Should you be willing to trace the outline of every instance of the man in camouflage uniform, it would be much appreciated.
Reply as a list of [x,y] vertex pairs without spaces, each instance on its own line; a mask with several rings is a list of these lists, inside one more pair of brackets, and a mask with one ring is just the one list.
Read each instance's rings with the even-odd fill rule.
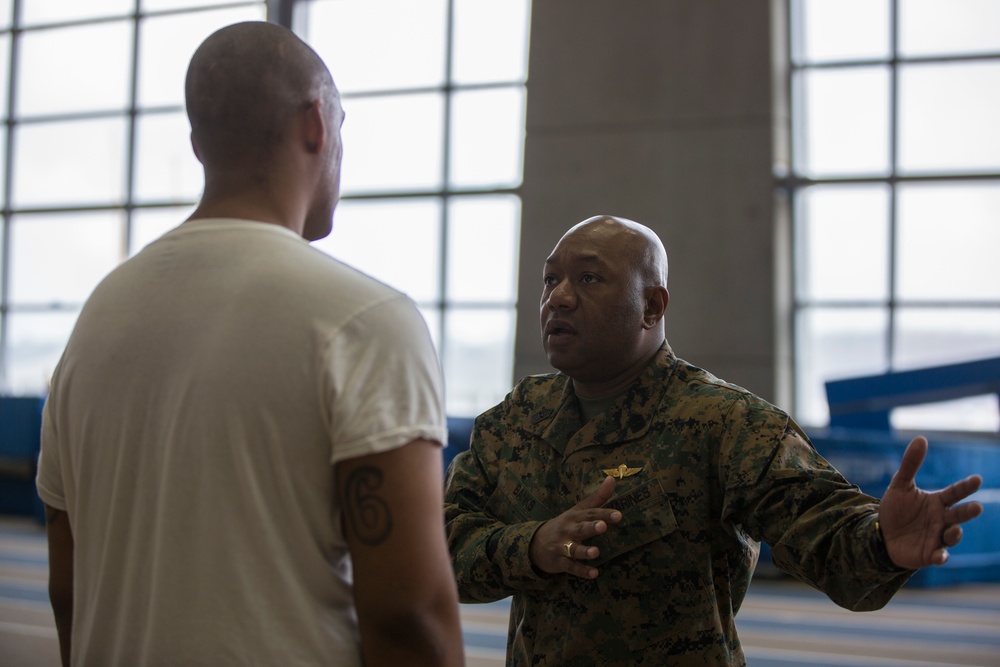
[[462,601],[485,602],[512,596],[507,665],[614,667],[745,665],[733,618],[745,597],[761,541],[769,543],[777,566],[825,592],[838,604],[853,610],[880,609],[918,567],[945,562],[947,550],[961,539],[961,524],[982,512],[978,502],[955,506],[982,483],[976,475],[933,494],[918,489],[912,482],[926,452],[926,439],[913,440],[883,501],[862,494],[823,459],[788,415],[761,399],[677,358],[664,338],[663,316],[668,300],[666,254],[653,231],[626,219],[601,216],[581,222],[562,238],[546,263],[541,308],[543,342],[550,362],[561,373],[524,378],[503,402],[477,418],[469,451],[458,455],[450,468],[446,493],[446,528]]

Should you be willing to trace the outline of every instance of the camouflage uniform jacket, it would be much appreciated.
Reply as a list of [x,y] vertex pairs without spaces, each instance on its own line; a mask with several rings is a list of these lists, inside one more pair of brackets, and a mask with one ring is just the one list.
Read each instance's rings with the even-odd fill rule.
[[[514,666],[645,667],[656,665],[745,665],[733,619],[747,591],[761,541],[768,543],[777,566],[828,594],[837,604],[857,611],[881,608],[912,573],[894,567],[874,534],[878,500],[862,494],[824,460],[789,416],[761,399],[675,357],[667,343],[637,381],[603,414],[584,425],[569,377],[559,374],[524,377],[504,401],[476,419],[470,450],[457,456],[449,469],[445,501],[448,539],[462,602],[488,602],[512,596],[507,663]],[[529,543],[538,527],[593,493],[611,470],[623,465],[639,471],[616,481],[615,495],[607,504],[623,511],[623,521],[586,543],[601,547],[596,580],[542,573],[529,562]]]

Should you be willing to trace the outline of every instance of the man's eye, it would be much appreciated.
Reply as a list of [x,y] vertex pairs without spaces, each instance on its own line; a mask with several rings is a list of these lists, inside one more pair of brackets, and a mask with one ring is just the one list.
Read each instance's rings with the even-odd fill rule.
[[552,285],[556,283],[556,280],[554,276],[544,276],[543,281],[544,285]]
[[585,274],[580,278],[581,282],[586,283],[592,283],[597,281],[597,277],[591,274]]

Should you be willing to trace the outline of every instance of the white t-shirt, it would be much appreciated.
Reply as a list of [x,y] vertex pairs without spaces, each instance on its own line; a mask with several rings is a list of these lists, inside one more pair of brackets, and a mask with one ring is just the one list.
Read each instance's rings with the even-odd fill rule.
[[419,438],[447,442],[441,370],[425,324],[411,299],[314,249],[294,233],[276,225],[236,220],[195,220],[179,226],[110,273],[86,303],[54,376],[45,409],[37,489],[47,505],[67,511],[74,538],[73,665],[360,665],[349,556],[341,528],[332,463],[398,447]]

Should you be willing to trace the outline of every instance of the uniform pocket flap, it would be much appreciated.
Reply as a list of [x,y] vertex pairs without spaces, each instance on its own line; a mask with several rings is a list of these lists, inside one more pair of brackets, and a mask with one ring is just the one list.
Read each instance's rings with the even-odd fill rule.
[[597,566],[608,561],[669,534],[676,530],[677,525],[669,499],[659,479],[653,479],[617,495],[607,502],[603,507],[620,510],[624,516],[618,524],[610,525],[605,534],[587,541],[588,544],[599,547],[600,553],[599,558],[585,562]]

